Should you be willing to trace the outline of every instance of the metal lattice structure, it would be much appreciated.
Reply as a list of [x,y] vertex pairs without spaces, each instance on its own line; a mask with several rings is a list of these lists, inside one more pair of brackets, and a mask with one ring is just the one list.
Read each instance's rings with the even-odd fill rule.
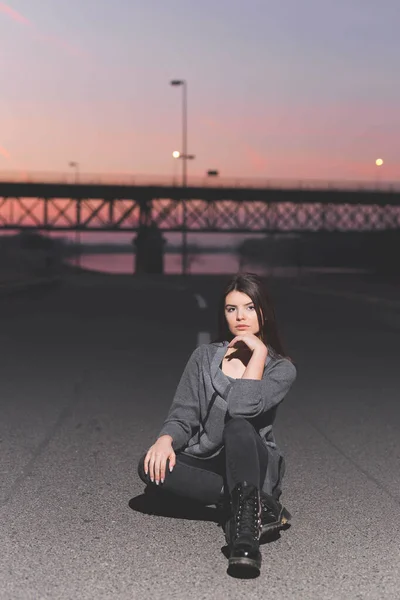
[[255,232],[354,231],[400,229],[400,191],[289,189],[260,189],[193,187],[90,185],[15,183],[0,183],[0,230],[96,231],[137,231],[140,226],[154,222],[164,232],[234,232],[238,233]]

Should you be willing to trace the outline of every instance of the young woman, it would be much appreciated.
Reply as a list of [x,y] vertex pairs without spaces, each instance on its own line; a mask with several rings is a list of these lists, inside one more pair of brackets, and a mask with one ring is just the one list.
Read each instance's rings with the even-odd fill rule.
[[234,276],[222,295],[219,312],[219,340],[197,347],[190,357],[182,375],[167,417],[156,441],[139,462],[138,471],[141,478],[146,484],[210,505],[225,506],[229,510],[224,528],[230,554],[229,567],[260,572],[261,558],[259,547],[260,536],[282,529],[291,517],[279,501],[285,461],[275,441],[272,429],[278,406],[289,390],[296,377],[296,369],[290,359],[285,356],[278,334],[273,306],[261,281],[256,275],[245,273]]

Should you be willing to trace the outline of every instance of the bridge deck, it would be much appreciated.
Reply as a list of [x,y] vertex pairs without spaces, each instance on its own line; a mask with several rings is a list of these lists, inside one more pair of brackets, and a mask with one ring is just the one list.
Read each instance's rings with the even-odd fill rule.
[[342,186],[333,184],[328,185],[321,182],[297,182],[291,186],[267,185],[263,186],[225,185],[192,185],[184,188],[178,185],[148,185],[102,183],[28,182],[9,182],[0,180],[0,197],[95,199],[104,199],[108,201],[120,199],[157,199],[161,198],[177,200],[186,199],[200,199],[206,201],[230,200],[236,202],[252,202],[256,201],[273,202],[309,203],[328,203],[382,205],[400,205],[400,185],[392,184],[385,186],[372,187],[367,185]]

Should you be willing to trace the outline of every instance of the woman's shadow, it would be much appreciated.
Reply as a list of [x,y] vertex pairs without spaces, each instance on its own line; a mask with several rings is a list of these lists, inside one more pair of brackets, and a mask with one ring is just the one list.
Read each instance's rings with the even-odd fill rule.
[[219,508],[215,506],[208,506],[190,499],[184,498],[153,486],[147,485],[143,493],[133,498],[129,501],[129,507],[133,510],[143,514],[182,519],[214,522],[220,524],[223,517],[223,511]]
[[[145,486],[144,493],[132,498],[129,502],[129,506],[132,510],[144,514],[171,518],[201,521],[208,521],[216,523],[219,527],[224,528],[226,522],[228,517],[226,509],[223,504],[217,505],[208,505],[186,498],[177,495],[150,485]],[[263,535],[260,541],[260,545],[268,544],[280,539],[280,531],[274,531],[270,533]],[[281,528],[283,530],[288,529],[290,525],[289,523]]]

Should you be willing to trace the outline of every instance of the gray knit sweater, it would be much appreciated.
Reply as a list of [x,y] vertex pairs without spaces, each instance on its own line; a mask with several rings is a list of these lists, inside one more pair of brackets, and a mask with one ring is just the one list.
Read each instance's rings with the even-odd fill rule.
[[290,360],[277,356],[270,348],[266,360],[264,372],[262,380],[246,379],[234,379],[224,374],[220,368],[221,362],[227,351],[228,341],[219,343],[203,344],[196,348],[189,358],[175,393],[169,412],[158,437],[167,434],[173,438],[173,449],[195,457],[204,459],[217,455],[223,447],[223,431],[227,415],[233,417],[241,416],[251,420],[268,449],[270,456],[266,480],[263,487],[264,491],[278,496],[280,492],[280,485],[284,472],[284,461],[283,456],[276,444],[272,429],[277,407],[285,397],[296,377],[296,368]]

